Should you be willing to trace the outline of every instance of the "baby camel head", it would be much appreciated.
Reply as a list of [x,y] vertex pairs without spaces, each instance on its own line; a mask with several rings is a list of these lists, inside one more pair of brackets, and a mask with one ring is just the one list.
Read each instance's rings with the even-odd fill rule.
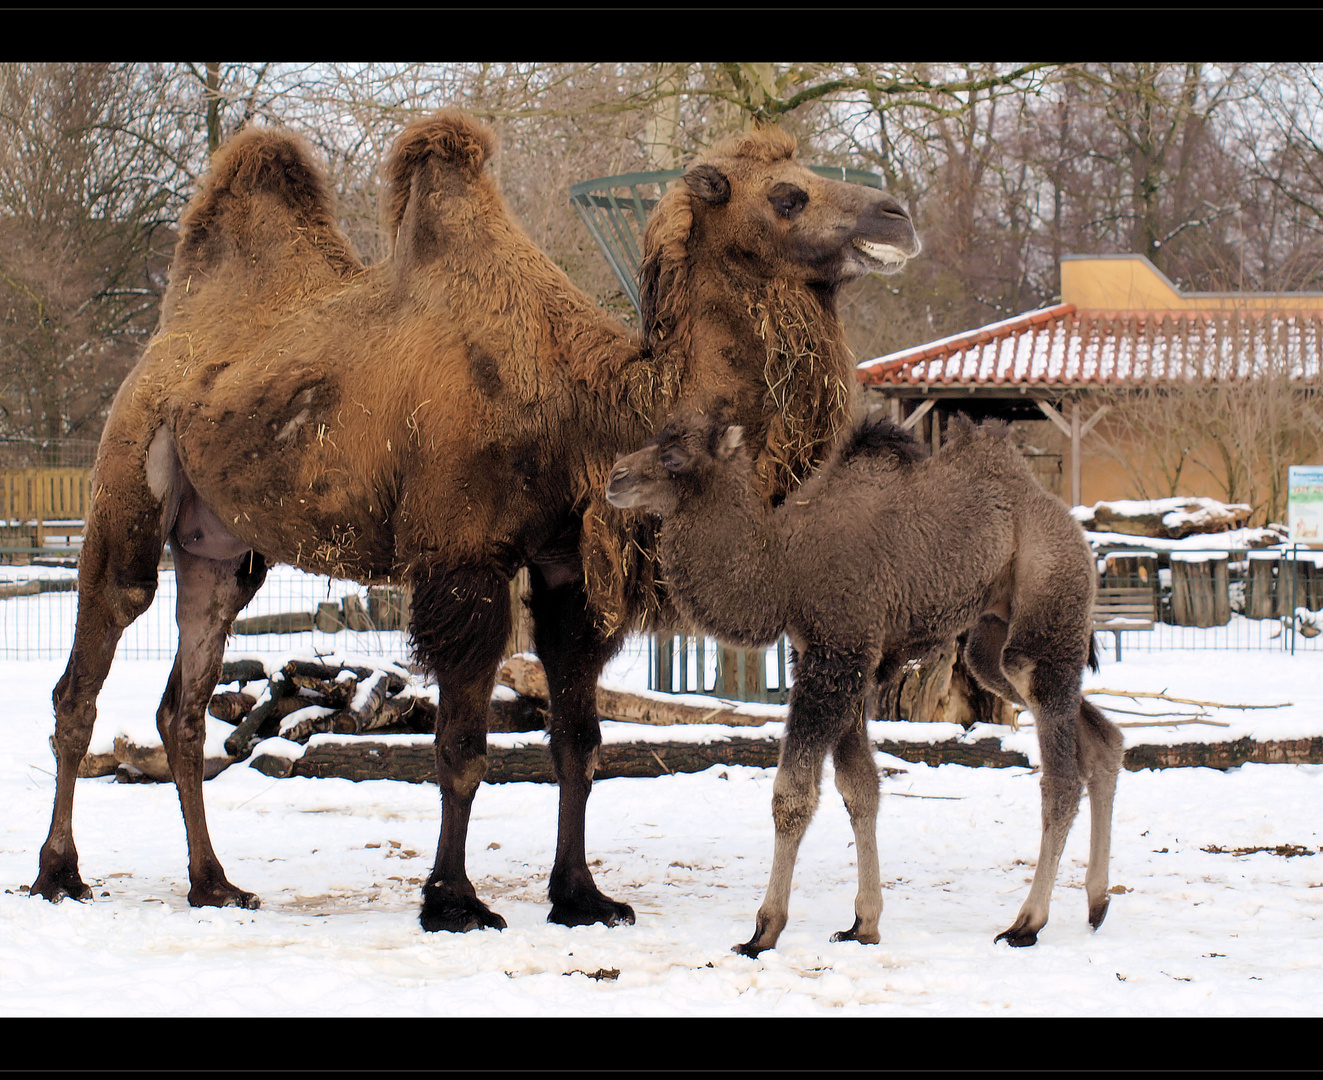
[[640,449],[617,460],[610,474],[606,489],[606,500],[618,508],[639,510],[665,518],[674,514],[686,499],[702,491],[717,466],[732,461],[743,445],[743,428],[700,413],[682,413],[672,417],[658,434]]

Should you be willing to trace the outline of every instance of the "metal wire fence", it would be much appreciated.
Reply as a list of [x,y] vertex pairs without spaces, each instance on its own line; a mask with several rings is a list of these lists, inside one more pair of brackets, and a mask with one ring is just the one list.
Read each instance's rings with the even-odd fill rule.
[[[1101,581],[1114,585],[1147,584],[1153,589],[1156,620],[1153,630],[1124,631],[1123,649],[1151,651],[1182,649],[1282,651],[1295,654],[1323,652],[1323,551],[1274,550],[1175,553],[1116,552],[1100,557]],[[412,652],[402,620],[373,618],[379,609],[364,587],[274,566],[261,590],[241,615],[240,629],[263,617],[299,616],[293,619],[266,618],[266,632],[233,634],[227,644],[227,655],[255,653],[348,654],[405,660]],[[0,660],[63,659],[72,647],[77,608],[76,571],[68,566],[0,566]],[[162,567],[155,599],[150,609],[124,632],[115,655],[128,659],[168,659],[176,653],[177,635],[174,617],[176,589],[173,569]],[[660,688],[698,691],[700,655],[705,689],[716,684],[719,649],[709,640],[700,652],[692,638],[652,681]],[[775,648],[769,652],[765,684],[771,694],[784,689],[786,677]],[[1103,649],[1112,645],[1110,631],[1102,630],[1099,643]],[[655,642],[650,666],[659,670]],[[282,623],[298,630],[270,628]]]
[[[241,614],[236,627],[252,626],[258,620],[278,625],[278,616],[298,615],[284,623],[306,625],[307,629],[232,634],[227,644],[227,656],[254,653],[346,654],[397,659],[407,658],[411,652],[404,629],[321,629],[339,622],[364,626],[362,619],[317,618],[320,605],[335,605],[343,612],[369,612],[367,589],[352,583],[306,574],[284,566],[270,570],[265,584]],[[76,571],[64,568],[0,566],[0,660],[63,659],[72,648],[77,609]],[[117,659],[169,659],[176,653],[178,634],[174,616],[177,591],[173,568],[160,569],[156,596],[149,610],[124,631],[116,651]],[[35,584],[40,591],[24,592]]]

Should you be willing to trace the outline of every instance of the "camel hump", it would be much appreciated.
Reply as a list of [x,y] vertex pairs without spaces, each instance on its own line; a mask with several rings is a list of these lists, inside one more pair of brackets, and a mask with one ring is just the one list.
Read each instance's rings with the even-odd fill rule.
[[[281,245],[291,227],[303,232],[337,274],[357,270],[359,262],[338,227],[332,192],[306,143],[293,133],[277,128],[250,128],[232,137],[215,152],[199,190],[179,220],[180,236],[176,257],[176,270],[189,272],[217,264],[239,253],[265,259]],[[272,197],[286,212],[273,219],[268,212]],[[254,201],[264,195],[267,211],[257,211]]]
[[1010,446],[1010,427],[1006,421],[998,419],[987,419],[981,422],[976,422],[963,412],[957,412],[950,419],[945,445],[951,447],[953,452],[967,445],[976,445],[991,446],[1000,442]]
[[206,230],[231,208],[235,201],[245,201],[257,192],[265,192],[276,196],[300,217],[311,220],[330,215],[332,200],[328,186],[304,141],[288,131],[258,128],[245,130],[229,140],[216,151],[200,190],[181,220],[183,230]]
[[384,216],[386,224],[392,233],[400,226],[408,202],[413,174],[428,160],[433,158],[468,173],[475,180],[494,152],[495,140],[492,131],[459,109],[444,109],[433,115],[410,124],[396,139],[385,165],[385,180],[388,200]]
[[892,458],[896,465],[911,465],[928,457],[928,449],[909,431],[904,429],[889,418],[877,417],[863,421],[853,430],[842,445],[840,452],[840,461],[844,464],[859,458]]

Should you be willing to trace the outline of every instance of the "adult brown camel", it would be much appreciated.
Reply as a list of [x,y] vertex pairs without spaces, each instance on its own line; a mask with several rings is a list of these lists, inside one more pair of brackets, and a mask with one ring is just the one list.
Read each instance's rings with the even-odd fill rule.
[[955,435],[931,460],[914,438],[887,419],[860,425],[823,467],[774,510],[758,497],[741,430],[711,416],[682,412],[641,449],[620,459],[609,480],[608,496],[614,505],[651,512],[663,521],[657,544],[674,603],[697,627],[744,647],[763,646],[787,632],[796,648],[795,680],[773,794],[776,839],[769,887],[751,939],[735,950],[751,957],[774,947],[786,922],[792,875],[800,842],[817,806],[823,760],[828,751],[854,829],[859,879],[854,925],[832,939],[876,943],[882,903],[876,841],[878,777],[863,723],[864,695],[870,675],[885,687],[912,657],[920,657],[967,632],[967,666],[989,691],[1033,710],[1042,758],[1042,837],[1033,883],[1016,921],[998,937],[1015,946],[1032,946],[1045,923],[1060,857],[1085,783],[1091,799],[1091,849],[1085,883],[1090,924],[1096,928],[1106,915],[1112,803],[1123,751],[1120,731],[1081,695],[1081,671],[1093,655],[1091,615],[1097,569],[1082,531],[1061,501],[1043,490],[999,423],[976,427],[960,416]]
[[78,624],[68,667],[55,688],[57,783],[52,823],[33,893],[87,897],[70,828],[74,782],[118,636],[151,603],[162,544],[172,542],[178,578],[179,653],[157,716],[189,835],[190,904],[257,906],[257,898],[229,883],[208,839],[201,792],[203,711],[218,676],[225,635],[273,561],[363,582],[405,580],[413,586],[411,629],[416,653],[439,683],[436,758],[443,813],[436,863],[423,891],[422,927],[457,931],[505,923],[477,897],[464,868],[470,804],[485,771],[486,715],[497,665],[510,630],[509,580],[528,565],[535,646],[548,674],[551,696],[550,746],[561,794],[550,920],[566,924],[633,921],[633,909],[600,893],[587,867],[583,821],[599,742],[596,678],[629,627],[668,618],[664,590],[656,580],[651,527],[605,504],[602,488],[617,453],[646,439],[677,403],[719,407],[749,430],[762,496],[776,499],[818,460],[848,416],[854,374],[833,301],[839,284],[867,272],[898,269],[919,247],[906,213],[883,193],[819,177],[793,160],[794,141],[774,131],[737,138],[704,155],[662,201],[647,232],[643,285],[647,318],[641,343],[594,305],[515,225],[484,166],[493,149],[490,131],[451,109],[405,129],[387,161],[386,225],[396,239],[391,258],[363,270],[335,229],[325,187],[295,139],[254,132],[223,149],[183,220],[160,329],[117,396],[101,442],[80,570]]

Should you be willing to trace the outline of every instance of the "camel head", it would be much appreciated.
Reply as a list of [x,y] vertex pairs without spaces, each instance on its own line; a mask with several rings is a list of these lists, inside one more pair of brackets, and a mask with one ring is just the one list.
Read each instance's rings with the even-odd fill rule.
[[618,459],[611,471],[606,488],[606,500],[619,509],[635,509],[666,518],[674,514],[686,496],[702,489],[717,467],[730,462],[737,457],[747,466],[749,455],[739,453],[744,446],[742,426],[726,424],[713,416],[695,412],[681,412],[670,419],[662,430],[639,450]]
[[795,159],[795,139],[774,128],[730,138],[699,157],[660,201],[649,224],[641,276],[646,328],[648,304],[655,313],[658,293],[666,291],[677,260],[721,265],[734,279],[797,282],[830,292],[845,282],[870,273],[896,273],[921,247],[908,213],[894,198],[876,189],[820,176]]

